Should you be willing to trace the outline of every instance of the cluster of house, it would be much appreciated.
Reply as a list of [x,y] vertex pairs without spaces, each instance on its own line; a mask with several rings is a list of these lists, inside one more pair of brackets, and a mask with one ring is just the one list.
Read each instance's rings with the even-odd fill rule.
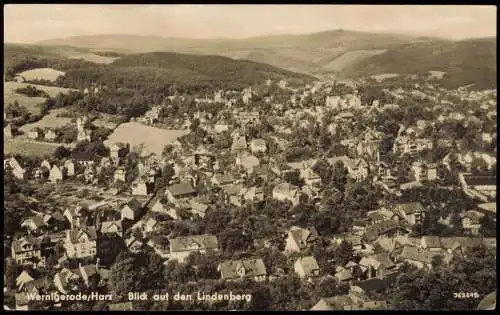
[[[55,142],[59,135],[57,131],[51,128],[46,128],[43,130],[37,127],[28,132],[28,138],[34,140],[44,140],[48,142]],[[91,142],[92,130],[88,126],[88,117],[79,117],[77,120],[77,137],[76,142],[85,141]]]
[[69,178],[81,178],[88,183],[96,183],[98,175],[106,168],[111,167],[115,167],[114,177],[114,181],[126,182],[126,173],[124,167],[119,165],[123,158],[129,151],[129,145],[119,143],[110,145],[110,156],[102,158],[99,165],[95,160],[95,156],[85,152],[73,152],[71,156],[64,160],[43,160],[39,166],[32,169],[28,169],[22,166],[20,162],[14,157],[9,157],[4,160],[4,169],[13,174],[18,180],[34,179],[40,181],[49,181],[53,183],[60,183]]
[[[21,222],[26,232],[14,237],[11,244],[11,256],[17,264],[36,266],[47,264],[47,260],[53,255],[58,244],[62,245],[64,252],[57,260],[58,271],[54,278],[41,280],[25,270],[18,278],[19,290],[16,300],[20,309],[27,307],[26,294],[46,287],[47,281],[54,284],[57,291],[63,293],[73,290],[74,280],[80,279],[89,287],[93,275],[100,275],[98,286],[105,286],[110,271],[99,265],[100,241],[106,236],[122,237],[129,252],[138,253],[148,246],[165,259],[185,263],[191,253],[204,253],[220,250],[216,235],[195,235],[172,237],[158,233],[163,220],[180,220],[195,216],[204,217],[214,201],[198,191],[199,173],[206,175],[204,184],[218,193],[225,202],[239,207],[247,203],[263,201],[267,197],[297,205],[303,193],[313,200],[318,200],[321,189],[321,177],[313,169],[318,160],[313,159],[280,165],[271,158],[267,164],[264,156],[269,149],[269,139],[249,139],[244,130],[245,126],[256,125],[263,117],[258,111],[236,110],[231,113],[242,128],[231,131],[232,144],[229,153],[235,167],[230,170],[221,170],[216,156],[200,146],[194,153],[182,152],[181,157],[169,160],[152,156],[138,162],[139,175],[131,184],[129,198],[121,203],[102,202],[88,207],[76,207],[50,213],[37,213]],[[335,273],[329,276],[352,286],[348,295],[320,299],[313,309],[344,310],[387,308],[387,301],[372,301],[365,296],[368,291],[390,285],[402,263],[407,262],[421,268],[431,268],[439,258],[446,264],[454,255],[463,255],[466,248],[479,243],[496,250],[496,240],[478,237],[461,237],[443,238],[428,236],[417,239],[408,236],[415,227],[422,222],[428,210],[419,202],[399,204],[369,212],[366,218],[355,222],[350,232],[334,236],[331,240],[332,247],[347,241],[353,245],[353,259],[346,264],[335,264]],[[25,180],[30,173],[34,179],[60,183],[71,177],[81,177],[85,183],[97,183],[100,172],[112,167],[114,182],[129,182],[123,160],[130,150],[129,144],[114,143],[110,147],[110,156],[98,160],[85,153],[73,153],[71,157],[63,161],[44,161],[33,170],[26,170],[15,157],[4,159],[4,167],[18,179]],[[380,145],[383,134],[367,129],[361,136],[341,142],[348,154],[324,159],[331,167],[342,161],[348,177],[360,182],[375,173],[375,180],[391,191],[395,188],[395,179],[388,164],[380,160]],[[484,177],[468,174],[460,174],[461,186],[468,195],[483,202],[477,208],[461,214],[463,228],[474,234],[479,234],[481,217],[496,215],[496,205],[492,201],[496,196],[496,177]],[[279,276],[279,271],[267,270],[260,256],[244,259],[223,261],[217,268],[224,280],[250,278],[259,281]],[[287,232],[285,254],[303,253],[320,239],[316,229],[293,226]],[[410,129],[399,133],[394,143],[394,153],[411,154],[432,148],[432,141],[417,137]],[[319,278],[322,274],[315,256],[303,255],[295,260],[293,267],[296,274],[304,280]],[[416,183],[437,179],[436,164],[416,160],[410,167]],[[344,97],[328,96],[326,102],[328,108],[344,110],[361,106],[361,101],[355,93]],[[246,185],[244,179],[250,175],[262,178],[265,183],[272,173],[279,178],[273,184],[270,197],[265,195],[262,184]],[[155,192],[155,186],[166,164],[172,167],[174,175],[165,188]],[[158,123],[163,106],[155,106],[143,117],[148,124]],[[86,118],[78,118],[78,139],[91,139]],[[300,188],[283,180],[287,172],[297,172],[306,184]],[[298,114],[320,118],[325,112],[321,109],[307,112],[294,109],[284,114],[296,118]],[[232,130],[232,125],[221,118],[213,127],[214,134]],[[331,129],[332,134],[342,122],[354,118],[352,113],[345,112],[338,115]],[[217,102],[225,102],[228,108],[233,102],[224,91],[216,91],[213,98]],[[97,263],[70,267],[65,263],[75,259],[89,259]],[[255,91],[247,89],[240,93],[244,104],[250,104]],[[198,111],[195,115],[203,125],[210,117]],[[285,149],[288,141],[275,135],[273,140]],[[128,304],[109,307],[114,309],[131,308]],[[441,218],[444,224],[451,225],[451,218]],[[278,84],[286,89],[286,80]],[[426,124],[421,122],[420,129]],[[311,90],[320,88],[316,85]]]

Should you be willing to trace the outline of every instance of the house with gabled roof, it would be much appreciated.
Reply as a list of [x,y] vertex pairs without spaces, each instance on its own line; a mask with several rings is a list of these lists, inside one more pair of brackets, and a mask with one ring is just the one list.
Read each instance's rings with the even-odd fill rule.
[[299,204],[300,195],[300,191],[299,188],[291,184],[287,183],[283,183],[276,185],[273,189],[272,194],[273,198],[282,201],[288,201],[292,202],[293,206]]
[[334,277],[340,282],[347,283],[353,280],[353,275],[349,268],[340,266],[337,266]]
[[265,140],[261,139],[253,139],[250,143],[250,149],[252,153],[262,153],[266,152],[267,149]]
[[150,184],[141,179],[138,179],[132,183],[132,195],[137,196],[146,196],[151,193],[152,193],[153,189],[153,185]]
[[130,144],[128,143],[114,143],[109,146],[110,151],[110,158],[113,160],[119,160],[119,159],[124,157],[129,153],[130,149]]
[[445,263],[450,261],[452,257],[449,253],[442,253],[426,249],[418,248],[420,247],[405,246],[402,251],[398,258],[398,259],[409,263],[415,266],[420,269],[424,268],[431,269],[433,260],[438,256],[442,257]]
[[27,170],[23,167],[21,165],[19,161],[14,157],[10,157],[10,158],[4,160],[4,166],[5,170],[10,170],[14,176],[18,179],[22,180],[26,179],[27,175]]
[[11,256],[18,265],[29,265],[38,263],[44,261],[44,258],[41,254],[41,239],[28,236],[21,236],[13,240],[11,246]]
[[304,257],[300,257],[295,261],[294,266],[294,270],[297,275],[302,279],[310,279],[319,276],[320,270],[319,266],[316,260],[313,256],[306,256]]
[[413,176],[417,182],[426,181],[433,181],[437,179],[438,179],[437,172],[437,165],[434,163],[427,163],[420,161],[415,161],[411,166],[411,171]]
[[120,237],[122,236],[123,232],[122,222],[119,220],[113,220],[109,221],[105,221],[101,222],[99,230],[101,234],[106,235],[116,235]]
[[170,259],[179,261],[180,263],[184,263],[186,258],[193,252],[198,252],[203,254],[210,250],[214,251],[218,251],[218,246],[219,246],[217,238],[215,235],[210,235],[207,234],[203,235],[194,235],[174,238],[170,240]]
[[427,211],[423,205],[419,202],[411,202],[409,203],[402,203],[395,205],[393,210],[401,215],[402,220],[403,219],[411,225],[419,224],[419,223],[423,222],[423,219]]
[[224,173],[226,174],[218,174],[214,175],[211,179],[211,183],[217,186],[222,187],[227,186],[233,184],[235,180],[233,176],[229,173]]
[[368,165],[364,159],[352,159],[344,155],[345,156],[340,156],[327,159],[328,163],[334,167],[337,162],[341,162],[347,170],[348,176],[358,181],[362,180],[367,178],[369,169]]
[[54,142],[57,137],[57,135],[54,130],[50,129],[49,129],[45,131],[44,139],[47,141],[52,142]]
[[121,218],[122,222],[124,220],[134,221],[138,220],[141,214],[142,210],[142,205],[137,199],[133,198],[126,203],[122,206],[120,210]]
[[305,249],[317,241],[319,236],[315,228],[307,229],[301,228],[296,226],[292,226],[288,232],[288,235],[286,240],[285,251],[287,253],[299,252]]
[[43,136],[43,134],[39,128],[34,128],[28,132],[28,138],[34,140],[38,139],[38,138]]
[[32,216],[28,217],[21,222],[21,227],[24,228],[28,229],[32,234],[40,231],[47,226],[46,222],[44,221],[44,217],[40,214],[39,214]]
[[16,279],[16,285],[18,289],[22,289],[25,284],[27,283],[35,280],[25,268],[19,275]]
[[125,240],[125,244],[128,249],[131,253],[137,253],[141,252],[144,246],[144,243],[139,239],[132,235],[127,239]]
[[195,235],[179,237],[174,238],[170,240],[170,259],[176,260],[183,263],[190,254],[194,252],[198,252],[203,254],[210,250],[214,251],[218,251],[219,244],[215,235],[203,234],[205,235]]
[[235,160],[236,164],[237,165],[243,168],[247,173],[251,173],[253,169],[259,166],[260,162],[258,158],[246,152],[241,152],[237,154],[236,161]]
[[80,227],[80,228],[68,230],[66,232],[66,237],[64,243],[66,254],[68,258],[79,258],[92,257],[96,255],[96,247],[97,235],[95,227]]
[[370,242],[374,241],[381,236],[395,236],[405,234],[410,232],[409,228],[403,224],[399,222],[392,220],[386,220],[381,222],[373,224],[367,227],[365,233],[363,237],[365,241]]
[[76,167],[74,162],[70,159],[67,159],[64,163],[64,167],[66,170],[66,175],[70,177],[75,175],[76,171]]
[[266,279],[267,273],[265,265],[261,258],[253,258],[255,259],[228,260],[223,262],[218,265],[217,269],[221,274],[221,279],[231,281],[241,279],[252,279],[255,281],[263,281]]
[[84,166],[89,166],[94,164],[94,158],[95,158],[91,153],[87,152],[72,152],[71,158],[78,164]]
[[53,183],[57,183],[61,182],[65,179],[67,172],[64,167],[65,166],[59,166],[55,164],[54,164],[50,170],[49,180]]
[[190,210],[193,214],[197,215],[202,218],[205,217],[206,211],[207,211],[209,207],[205,202],[205,201],[197,199],[196,200],[195,198],[190,200]]
[[468,232],[470,234],[474,235],[478,235],[480,231],[481,227],[481,219],[486,216],[485,215],[485,214],[476,210],[469,210],[459,214],[461,218],[462,224],[462,228]]
[[126,169],[124,167],[120,167],[116,169],[114,173],[114,181],[117,181],[126,182]]
[[397,265],[395,264],[387,253],[375,253],[377,254],[370,255],[362,258],[359,264],[367,269],[366,274],[368,279],[374,278],[378,278],[383,279],[386,275],[394,273],[396,271]]
[[191,183],[187,182],[182,182],[180,183],[174,184],[167,187],[165,191],[165,195],[168,201],[174,203],[175,203],[179,200],[195,197],[197,194],[196,190],[193,187]]
[[247,146],[246,137],[244,136],[240,136],[232,140],[233,141],[231,147],[231,153],[237,153],[242,152],[247,150]]
[[439,252],[443,249],[443,245],[441,244],[441,240],[439,236],[422,236],[421,241],[421,246],[422,248],[427,249],[434,252]]

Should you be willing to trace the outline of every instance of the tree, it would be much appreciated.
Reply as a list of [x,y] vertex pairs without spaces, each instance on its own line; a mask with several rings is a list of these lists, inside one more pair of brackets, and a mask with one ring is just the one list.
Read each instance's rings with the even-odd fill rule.
[[351,243],[346,241],[343,241],[337,248],[336,254],[337,253],[336,261],[338,265],[345,266],[349,261],[353,259],[353,247]]
[[117,297],[122,298],[126,296],[130,292],[138,291],[141,280],[138,276],[138,271],[135,265],[135,259],[122,251],[117,257],[115,264],[114,263],[110,269],[109,286],[110,292]]
[[295,171],[287,172],[285,173],[284,178],[285,181],[300,188],[301,187],[305,184],[304,181],[305,180],[301,178],[300,173],[298,170],[293,170]]
[[251,238],[238,228],[229,227],[219,235],[220,243],[221,248],[224,254],[225,255],[231,257],[234,253],[243,252],[250,248],[252,244]]
[[196,118],[197,119],[194,119],[191,123],[190,128],[191,132],[196,133],[198,130],[200,126],[200,120]]
[[16,264],[11,260],[9,260],[5,265],[5,270],[6,284],[9,289],[15,289],[17,285],[16,283],[16,279],[21,271],[21,266],[20,266]]
[[488,237],[496,237],[496,232],[497,228],[496,227],[496,223],[491,216],[487,215],[484,215],[480,220],[480,224],[481,226],[480,231],[481,235]]
[[70,156],[71,155],[71,151],[67,148],[64,146],[58,146],[54,152],[53,155],[55,159],[61,160],[66,158]]
[[323,185],[328,185],[332,181],[333,171],[331,166],[327,161],[323,160],[319,160],[312,168],[312,170],[318,174],[321,178]]
[[348,172],[344,165],[342,161],[337,161],[334,166],[333,170],[332,183],[339,191],[344,192],[346,187],[347,179]]
[[328,277],[321,279],[315,283],[314,293],[314,297],[315,296],[322,298],[331,297],[335,296],[340,295],[339,288],[338,284],[336,279],[332,277]]

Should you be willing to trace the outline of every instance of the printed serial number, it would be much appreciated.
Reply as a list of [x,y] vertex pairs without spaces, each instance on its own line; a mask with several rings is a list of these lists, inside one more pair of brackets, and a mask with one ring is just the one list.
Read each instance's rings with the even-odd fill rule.
[[479,293],[475,292],[454,292],[453,294],[454,298],[460,299],[469,298],[479,298]]

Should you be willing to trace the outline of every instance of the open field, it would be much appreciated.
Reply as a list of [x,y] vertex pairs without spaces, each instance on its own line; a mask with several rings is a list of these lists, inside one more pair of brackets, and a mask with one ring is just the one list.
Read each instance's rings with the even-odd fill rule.
[[14,92],[15,89],[11,90],[4,85],[4,111],[10,103],[14,104],[16,100],[20,105],[24,107],[31,113],[36,115],[40,114],[40,106],[38,106],[46,101],[46,99],[42,97],[30,97],[20,94]]
[[[26,107],[29,112],[35,114],[40,114],[40,107],[37,105],[44,103],[47,99],[43,97],[29,97],[25,95],[14,92],[17,89],[26,87],[31,84],[25,83],[13,82],[4,82],[4,104],[7,105],[16,101],[22,106]],[[59,93],[67,93],[72,90],[77,91],[73,89],[64,88],[48,86],[33,84],[30,85],[33,86],[39,90],[45,91],[49,96],[54,97]]]
[[60,113],[65,110],[63,109],[52,110],[52,111],[37,122],[30,124],[23,125],[19,129],[26,134],[32,129],[36,127],[41,128],[53,128],[65,126],[71,122],[71,118],[61,117],[55,117]]
[[167,130],[144,125],[136,122],[128,122],[117,127],[104,143],[106,145],[121,142],[130,143],[131,147],[138,147],[143,143],[143,151],[142,153],[146,155],[152,153],[159,155],[162,153],[164,146],[171,143],[180,137],[189,133],[189,130]]
[[110,63],[119,58],[102,56],[96,54],[90,53],[85,53],[81,52],[83,53],[72,53],[67,55],[66,57],[70,59],[82,59],[86,61],[102,64],[110,64]]
[[443,77],[446,73],[447,72],[439,71],[431,71],[433,70],[429,71],[431,78],[440,79],[444,78]]
[[15,93],[14,91],[19,88],[24,88],[30,85],[36,88],[45,92],[50,96],[56,98],[57,94],[61,93],[65,94],[70,92],[71,91],[78,91],[75,89],[65,88],[52,86],[48,86],[35,84],[24,83],[14,82],[5,82],[4,85],[4,92],[6,88],[7,89],[10,90]]
[[332,71],[340,71],[347,67],[352,65],[363,59],[383,53],[387,50],[383,49],[374,49],[372,50],[359,50],[349,51],[339,56],[327,64],[322,67],[326,69]]
[[372,75],[371,78],[373,78],[378,81],[381,81],[385,79],[393,78],[399,76],[399,74],[395,73],[385,73],[377,75]]
[[9,139],[4,142],[4,154],[24,154],[40,156],[47,155],[51,155],[60,144],[49,143],[37,142],[29,140],[17,139]]
[[66,73],[50,68],[36,68],[19,73],[19,75],[23,77],[27,80],[46,80],[50,81],[55,82],[56,80],[59,76],[62,76]]
[[12,104],[16,101],[22,106],[26,107],[29,112],[33,114],[40,114],[40,107],[37,105],[44,103],[47,99],[43,97],[29,97],[25,95],[21,94],[15,92],[16,89],[25,87],[29,84],[13,82],[4,82],[4,111],[10,102]]

